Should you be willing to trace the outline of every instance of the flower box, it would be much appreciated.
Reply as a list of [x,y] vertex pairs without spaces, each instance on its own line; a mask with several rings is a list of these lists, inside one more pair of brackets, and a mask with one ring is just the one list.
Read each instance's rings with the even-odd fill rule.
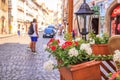
[[[76,41],[65,41],[63,44],[59,45],[60,41],[55,39],[50,39],[50,40],[47,45],[46,50],[52,54],[53,56],[54,57],[55,57],[58,62],[58,64],[54,64],[54,62],[50,60],[44,63],[43,68],[49,71],[50,71],[56,68],[59,68],[61,79],[62,80],[101,80],[100,69],[100,62],[102,61],[94,61],[97,60],[107,60],[111,59],[112,56],[110,55],[95,55],[91,54],[92,52],[92,50],[90,44],[82,40]],[[51,56],[50,54],[49,58]]]
[[97,55],[101,54],[102,55],[109,55],[110,54],[108,46],[108,44],[93,44],[91,45],[93,54]]
[[96,61],[92,60],[94,61],[90,61],[75,65],[70,66],[70,68],[64,67],[60,67],[59,69],[60,73],[60,77],[61,79],[59,80],[101,80],[100,67],[100,63],[102,62],[98,61]]

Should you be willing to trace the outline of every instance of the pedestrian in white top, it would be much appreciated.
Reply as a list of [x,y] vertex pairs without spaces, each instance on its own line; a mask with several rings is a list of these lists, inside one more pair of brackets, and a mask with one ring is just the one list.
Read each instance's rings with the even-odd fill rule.
[[31,36],[30,34],[31,40],[31,48],[32,52],[36,53],[36,44],[38,37],[38,31],[37,20],[35,19],[33,19],[33,23],[32,23],[34,31],[34,32]]

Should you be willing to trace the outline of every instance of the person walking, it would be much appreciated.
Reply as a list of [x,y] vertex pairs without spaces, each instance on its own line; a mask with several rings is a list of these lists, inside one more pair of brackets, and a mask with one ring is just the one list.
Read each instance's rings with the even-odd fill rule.
[[19,37],[20,35],[20,24],[18,24],[18,28],[17,33]]
[[73,31],[72,29],[72,37],[74,41],[75,39],[75,34],[76,34],[74,29]]
[[34,32],[31,36],[30,34],[31,40],[31,44],[30,49],[31,47],[32,53],[33,51],[35,55],[36,53],[36,44],[38,37],[38,29],[37,20],[35,19],[33,19],[33,24],[32,22]]

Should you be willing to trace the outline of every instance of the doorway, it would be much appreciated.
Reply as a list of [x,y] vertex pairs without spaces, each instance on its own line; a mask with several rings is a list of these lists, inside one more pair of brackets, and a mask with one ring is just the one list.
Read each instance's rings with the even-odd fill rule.
[[92,18],[92,29],[95,35],[96,34],[97,36],[98,32],[99,20],[98,18]]
[[120,34],[120,15],[117,15],[116,18],[116,23],[115,34]]

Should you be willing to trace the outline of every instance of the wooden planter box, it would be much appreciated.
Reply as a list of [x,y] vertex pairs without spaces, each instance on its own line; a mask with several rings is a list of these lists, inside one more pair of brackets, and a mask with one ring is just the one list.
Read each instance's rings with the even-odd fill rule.
[[92,46],[92,50],[93,54],[97,55],[101,54],[102,55],[109,55],[110,53],[108,48],[108,44],[92,44],[94,45],[90,45]]
[[62,67],[59,69],[60,73],[60,80],[101,80],[100,67],[100,63],[102,62],[98,61],[89,61],[87,62],[75,65],[70,66],[70,68]]

